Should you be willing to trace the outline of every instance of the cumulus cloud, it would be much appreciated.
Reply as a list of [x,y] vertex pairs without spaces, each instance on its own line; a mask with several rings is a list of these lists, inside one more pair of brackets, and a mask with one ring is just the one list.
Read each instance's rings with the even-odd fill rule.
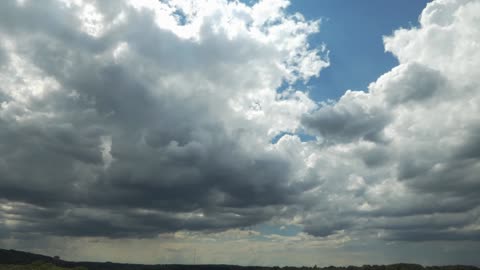
[[[479,240],[480,166],[478,143],[480,54],[479,1],[438,1],[430,2],[420,16],[420,26],[400,29],[384,39],[385,49],[399,59],[399,65],[380,77],[364,91],[348,91],[337,101],[316,102],[295,86],[316,76],[329,65],[326,48],[311,48],[307,39],[319,30],[319,22],[306,20],[302,15],[286,13],[287,1],[260,1],[250,6],[239,2],[213,1],[123,1],[108,4],[103,1],[6,1],[0,2],[0,152],[0,238],[7,239],[46,235],[100,239],[147,238],[179,232],[187,234],[200,232],[220,237],[222,233],[266,223],[296,225],[304,231],[286,240],[284,236],[269,236],[270,241],[295,241],[295,249],[356,242],[370,243],[373,250],[378,240],[390,242]],[[316,140],[302,141],[300,133],[315,136]]]
[[326,104],[312,114],[304,116],[303,124],[310,130],[319,135],[327,141],[340,142],[345,142],[363,139],[373,141],[381,141],[383,136],[382,132],[384,128],[390,121],[390,115],[384,108],[375,105],[375,101],[371,101],[371,95],[362,92],[352,91],[348,91],[334,104]]
[[[306,128],[328,144],[323,143],[312,151],[316,157],[316,166],[327,180],[322,186],[330,191],[328,204],[336,206],[318,208],[318,213],[326,222],[316,221],[315,215],[305,216],[305,221],[314,224],[310,231],[321,236],[326,231],[347,229],[353,233],[375,231],[380,238],[397,241],[468,240],[477,240],[479,220],[479,163],[476,144],[477,140],[479,106],[478,61],[478,54],[480,34],[477,27],[480,4],[476,1],[435,1],[428,4],[420,16],[420,26],[409,29],[400,29],[384,39],[386,49],[399,59],[400,64],[371,84],[366,92],[348,91],[336,102],[321,105],[315,112],[304,116],[302,122]],[[362,178],[366,184],[361,192],[349,190],[352,174]],[[326,221],[344,220],[337,224]],[[344,184],[331,184],[333,180]]]
[[293,132],[298,129],[300,116],[317,106],[302,92],[289,88],[281,93],[276,90],[284,83],[307,80],[328,65],[321,48],[309,48],[307,37],[318,31],[318,21],[306,21],[300,14],[285,14],[286,1],[260,2],[252,6],[228,1],[135,1],[106,4],[101,1],[45,1],[3,1],[1,9],[2,62],[1,89],[2,93],[0,147],[3,153],[0,164],[0,196],[4,201],[2,211],[3,235],[37,234],[76,236],[143,237],[179,230],[210,231],[249,226],[269,220],[283,211],[285,207],[296,203],[303,192],[311,187],[304,175],[278,148],[271,148],[270,140],[282,132]]

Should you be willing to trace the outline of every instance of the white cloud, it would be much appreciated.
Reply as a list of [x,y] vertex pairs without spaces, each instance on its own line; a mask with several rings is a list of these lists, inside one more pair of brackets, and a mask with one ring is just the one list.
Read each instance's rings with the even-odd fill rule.
[[[286,14],[287,1],[260,2],[252,6],[229,1],[134,1],[106,4],[101,1],[80,1],[61,3],[52,0],[44,3],[6,1],[1,4],[0,34],[5,40],[2,46],[8,59],[0,76],[2,95],[0,149],[6,153],[0,160],[0,197],[9,202],[23,202],[12,210],[5,210],[5,215],[24,211],[33,218],[31,223],[21,222],[5,231],[14,237],[21,231],[51,235],[125,237],[144,237],[177,230],[215,231],[254,225],[280,216],[296,203],[303,191],[312,188],[314,179],[305,180],[305,166],[282,152],[282,148],[273,146],[270,140],[284,132],[297,132],[301,116],[317,107],[307,94],[287,85],[316,75],[328,64],[321,54],[326,52],[309,47],[307,37],[318,31],[318,21],[307,21],[302,16]],[[281,84],[287,84],[286,90],[277,92]],[[37,205],[46,208],[39,212]]]
[[[313,224],[308,229],[319,235],[341,229],[354,234],[372,230],[371,222],[388,221],[373,227],[385,238],[403,241],[478,240],[478,211],[480,202],[477,198],[480,191],[479,168],[478,136],[473,135],[478,131],[480,88],[478,81],[480,34],[478,28],[480,5],[478,1],[440,1],[428,3],[420,18],[421,25],[417,28],[396,30],[393,35],[384,38],[386,50],[391,52],[399,59],[400,64],[371,84],[367,92],[348,91],[335,103],[321,105],[317,111],[304,117],[303,122],[307,129],[320,136],[322,144],[313,151],[320,157],[315,166],[326,180],[322,186],[324,194],[329,194],[328,206],[318,207],[318,214],[307,217],[305,222]],[[359,183],[352,175],[364,179],[364,189],[359,189]],[[455,223],[432,221],[450,219],[454,215]],[[340,221],[332,225],[331,220]],[[392,224],[406,224],[396,227]]]
[[[299,263],[322,251],[326,259],[339,250],[347,255],[332,263],[369,262],[375,252],[388,240],[393,249],[409,254],[409,245],[396,242],[479,240],[480,149],[479,145],[480,62],[479,1],[433,1],[422,13],[419,27],[397,30],[392,36],[384,38],[385,48],[399,59],[400,64],[371,84],[366,92],[349,90],[336,102],[316,103],[304,92],[291,86],[296,82],[309,80],[330,64],[325,47],[311,48],[307,38],[319,31],[319,21],[308,21],[302,15],[286,13],[287,1],[261,1],[251,7],[237,1],[132,1],[126,2],[76,1],[61,5],[54,1],[24,1],[21,5],[12,0],[1,2],[0,15],[0,152],[0,198],[4,207],[0,208],[2,243],[35,249],[16,236],[47,234],[52,251],[63,236],[73,244],[68,250],[81,250],[93,240],[95,248],[82,253],[85,258],[97,258],[99,249],[113,259],[135,259],[125,255],[132,245],[157,245],[159,236],[168,240],[162,248],[164,262],[187,262],[193,247],[205,245],[219,253],[209,261],[241,263],[255,251],[263,250],[264,260],[251,260],[250,264]],[[266,222],[297,225],[305,231],[291,237],[272,234],[267,240],[248,227]],[[316,136],[317,140],[305,142],[300,139],[300,131]],[[367,246],[365,253],[350,251]],[[292,262],[292,249],[299,259]],[[426,242],[416,246],[433,248]],[[220,243],[209,243],[210,239],[220,239]],[[239,261],[231,260],[234,250]]]

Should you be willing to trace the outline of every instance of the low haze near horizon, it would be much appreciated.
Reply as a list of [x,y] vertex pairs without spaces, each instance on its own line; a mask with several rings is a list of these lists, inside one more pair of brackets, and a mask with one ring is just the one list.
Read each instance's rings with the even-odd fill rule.
[[5,0],[0,2],[0,220],[0,247],[25,250],[77,260],[153,263],[268,265],[343,265],[386,264],[402,262],[429,265],[452,264],[480,264],[480,44],[480,0],[393,1],[299,1],[273,0],[249,1],[186,1]]

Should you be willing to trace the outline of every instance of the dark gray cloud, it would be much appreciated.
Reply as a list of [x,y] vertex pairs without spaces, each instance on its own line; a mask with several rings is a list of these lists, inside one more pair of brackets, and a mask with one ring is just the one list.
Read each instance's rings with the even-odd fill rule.
[[1,44],[0,45],[0,68],[7,64],[8,64],[9,59],[7,54],[5,50]]
[[388,148],[381,144],[376,144],[372,147],[373,146],[365,147],[359,147],[356,153],[361,159],[365,164],[367,166],[373,168],[378,167],[384,165],[388,162],[391,157],[391,153],[387,152],[390,150]]
[[304,117],[302,121],[306,128],[319,135],[327,141],[336,142],[346,142],[364,139],[369,141],[380,142],[385,140],[382,132],[384,128],[390,121],[390,115],[386,110],[379,106],[369,106],[368,96],[362,93],[347,92],[338,102],[332,105],[328,104],[321,106],[321,108],[312,114]]
[[386,240],[395,241],[410,241],[414,242],[431,241],[480,241],[480,234],[477,232],[463,232],[455,230],[433,230],[430,228],[422,230],[405,230],[392,232],[388,233],[385,237]]
[[[97,37],[82,30],[81,7],[65,6],[54,1],[32,2],[3,1],[1,5],[0,32],[11,38],[15,48],[8,52],[25,61],[25,72],[16,74],[19,67],[11,66],[10,72],[18,78],[1,90],[8,100],[0,118],[0,150],[5,153],[0,159],[0,197],[7,206],[1,213],[11,226],[2,227],[2,236],[37,234],[72,236],[142,237],[181,230],[214,231],[255,225],[281,215],[283,207],[295,204],[302,193],[316,185],[293,181],[295,171],[290,161],[281,155],[249,142],[251,134],[245,131],[241,119],[232,112],[228,102],[240,88],[262,87],[270,78],[275,86],[286,76],[277,68],[263,70],[262,66],[274,64],[281,55],[276,49],[244,36],[230,41],[225,33],[214,33],[211,25],[203,25],[201,42],[181,38],[169,30],[159,28],[151,11],[135,9],[127,4],[109,5],[92,2],[112,23],[122,11],[124,18]],[[27,89],[25,99],[21,101],[14,91],[16,87]],[[35,79],[45,84],[35,85]]]
[[439,71],[416,62],[414,62],[396,67],[392,71],[381,77],[379,79],[371,88],[372,93],[384,94],[384,100],[388,103],[393,106],[406,103],[425,102],[436,95],[439,95],[444,90],[448,83],[446,78]]
[[[280,94],[275,91],[285,81],[292,82],[316,74],[326,64],[306,44],[307,35],[316,31],[316,24],[277,12],[267,24],[263,20],[257,28],[251,12],[236,10],[245,26],[256,27],[253,32],[219,24],[228,17],[220,11],[206,16],[198,28],[179,30],[169,24],[165,10],[139,9],[122,2],[88,1],[103,17],[101,33],[91,34],[85,19],[81,6],[60,5],[55,1],[24,1],[2,1],[0,5],[0,33],[6,38],[0,47],[0,152],[0,239],[47,236],[127,238],[150,238],[162,233],[182,231],[220,232],[233,228],[245,228],[268,222],[293,223],[322,242],[334,239],[380,239],[388,241],[478,241],[479,212],[478,107],[479,101],[475,50],[453,51],[425,37],[433,32],[447,39],[453,35],[445,29],[426,24],[417,29],[403,30],[386,39],[386,47],[397,55],[401,64],[371,84],[367,92],[349,91],[338,101],[317,105],[304,93],[290,89]],[[451,28],[456,30],[459,49],[478,44],[478,34],[465,34],[464,29],[472,29],[473,15],[463,14],[464,21],[450,20]],[[318,137],[319,141],[302,142],[295,133],[301,130]],[[263,29],[282,22],[281,33]],[[293,134],[282,136],[275,144],[270,141],[280,134]]]
[[469,127],[463,143],[457,150],[457,152],[455,158],[460,159],[479,159],[480,157],[480,127],[476,125],[472,127]]
[[325,217],[320,216],[312,217],[307,220],[304,225],[304,231],[309,234],[319,237],[326,237],[337,233],[342,230],[350,229],[354,225],[352,219],[348,217],[344,217],[340,214],[333,218],[326,215]]

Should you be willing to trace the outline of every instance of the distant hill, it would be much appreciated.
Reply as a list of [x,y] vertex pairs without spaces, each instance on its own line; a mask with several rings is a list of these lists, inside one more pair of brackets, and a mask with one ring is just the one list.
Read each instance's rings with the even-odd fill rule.
[[0,264],[29,264],[36,261],[51,262],[55,261],[53,257],[46,256],[22,251],[12,250],[0,249]]
[[75,262],[65,261],[58,258],[21,251],[13,250],[0,249],[0,270],[31,270],[35,269],[46,270],[64,270],[64,268],[76,268],[70,270],[84,270],[84,268],[91,270],[275,270],[280,269],[284,270],[305,269],[332,270],[480,270],[480,268],[473,266],[460,265],[440,266],[431,266],[423,267],[422,265],[414,264],[371,265],[339,267],[330,266],[321,268],[316,267],[267,267],[247,266],[225,265],[178,265],[174,264],[166,265],[154,265],[132,264],[105,262]]
[[37,261],[30,264],[0,264],[0,270],[88,270],[84,267],[64,268],[53,264],[51,263],[41,261]]
[[22,251],[12,250],[0,249],[0,265],[28,265],[40,261],[48,263],[61,267],[69,268],[80,267],[84,267],[90,270],[194,270],[205,270],[209,269],[216,270],[268,270],[272,268],[268,267],[261,267],[226,265],[154,265],[132,264],[105,262],[74,262],[66,261],[52,257]]

